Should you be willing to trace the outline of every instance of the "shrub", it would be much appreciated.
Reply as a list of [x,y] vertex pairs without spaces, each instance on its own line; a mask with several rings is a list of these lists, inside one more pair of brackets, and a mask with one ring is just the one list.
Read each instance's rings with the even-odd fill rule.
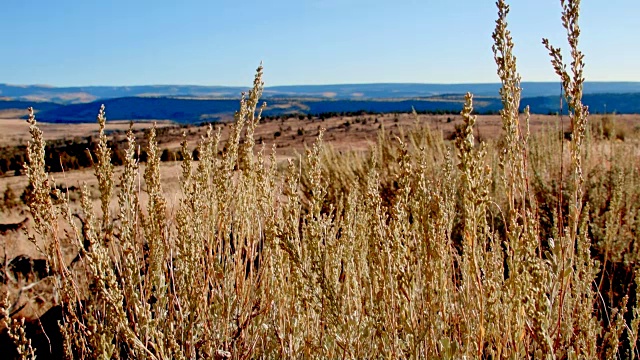
[[176,155],[172,150],[168,149],[165,148],[162,152],[160,157],[160,161],[165,162],[172,161],[176,161]]
[[3,205],[0,209],[5,208],[3,209],[10,210],[18,206],[17,198],[16,195],[13,190],[10,186],[7,186],[3,194]]

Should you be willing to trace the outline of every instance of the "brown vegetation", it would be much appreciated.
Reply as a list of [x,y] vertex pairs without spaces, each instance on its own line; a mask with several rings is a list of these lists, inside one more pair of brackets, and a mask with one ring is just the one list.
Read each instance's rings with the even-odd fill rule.
[[[531,133],[531,114],[519,114],[520,90],[511,36],[506,27],[507,5],[498,0],[498,20],[494,35],[494,53],[502,86],[503,111],[499,115],[500,132],[478,132],[478,118],[473,113],[473,96],[469,93],[451,137],[414,119],[414,125],[395,128],[395,120],[373,131],[367,151],[337,150],[324,142],[331,132],[271,122],[269,139],[314,136],[303,156],[289,157],[283,166],[277,161],[278,148],[257,150],[263,70],[259,67],[252,91],[242,98],[234,123],[208,129],[198,142],[196,162],[186,134],[180,148],[179,188],[169,200],[160,162],[163,151],[157,129],[151,129],[145,138],[146,164],[142,168],[134,132],[127,132],[121,167],[114,168],[103,108],[98,115],[99,133],[93,148],[95,197],[90,187],[82,184],[76,204],[47,173],[45,142],[32,112],[29,117],[31,139],[25,173],[31,191],[26,198],[33,221],[30,239],[46,258],[52,276],[47,277],[57,305],[45,315],[60,322],[60,328],[50,327],[52,348],[28,340],[42,340],[28,321],[10,318],[14,302],[24,287],[9,287],[2,306],[7,336],[22,357],[52,354],[74,358],[374,358],[636,358],[640,320],[638,226],[640,219],[640,168],[637,136],[625,135],[623,141],[609,126],[614,122],[588,123],[588,110],[582,103],[582,55],[578,49],[578,1],[563,1],[563,20],[570,42],[572,63],[565,69],[557,49],[545,42],[569,100],[568,135],[555,124]],[[365,120],[342,119],[333,131],[350,133]]]

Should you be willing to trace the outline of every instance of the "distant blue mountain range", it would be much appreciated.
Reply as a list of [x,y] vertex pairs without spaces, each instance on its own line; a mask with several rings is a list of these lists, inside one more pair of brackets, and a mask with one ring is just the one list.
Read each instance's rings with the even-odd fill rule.
[[[0,84],[0,97],[8,100],[45,101],[63,104],[86,103],[102,99],[126,97],[191,97],[211,99],[237,99],[241,92],[249,89],[242,87],[174,85],[117,86],[55,87],[36,85],[21,86],[16,85]],[[284,97],[302,98],[306,97],[330,99],[389,99],[427,97],[449,94],[463,94],[470,92],[477,96],[498,96],[500,87],[498,83],[478,84],[426,84],[394,83],[374,84],[308,85],[274,86],[265,88],[263,97],[270,98]],[[633,93],[640,92],[640,82],[586,82],[584,88],[585,94],[608,93]],[[560,92],[560,83],[542,82],[523,82],[523,97],[557,96]]]
[[[24,109],[31,105],[39,111],[38,117],[41,121],[54,122],[93,122],[101,103],[106,105],[108,118],[112,120],[163,119],[186,123],[228,120],[238,108],[239,94],[249,88],[216,86],[194,86],[174,85],[114,87],[101,86],[60,88],[36,85],[22,86],[0,84],[0,109]],[[500,84],[345,84],[341,85],[311,85],[265,87],[263,98],[269,104],[264,115],[337,113],[362,111],[375,112],[406,112],[414,108],[419,111],[437,111],[460,112],[464,99],[463,93],[470,92],[474,94],[474,107],[479,112],[496,112],[502,107],[499,97]],[[584,89],[584,103],[588,105],[592,113],[599,112],[640,113],[640,82],[586,82]],[[526,82],[521,84],[523,89],[522,107],[529,105],[533,113],[556,113],[559,109],[560,84],[556,83],[538,82]]]

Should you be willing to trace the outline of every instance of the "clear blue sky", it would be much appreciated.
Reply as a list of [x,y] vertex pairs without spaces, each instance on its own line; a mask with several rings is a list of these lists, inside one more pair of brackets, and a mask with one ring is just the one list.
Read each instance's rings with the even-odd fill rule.
[[[0,83],[21,84],[46,84],[58,86],[93,85],[191,84],[208,85],[250,85],[254,71],[260,61],[264,61],[266,85],[395,82],[449,83],[498,82],[491,50],[491,36],[496,16],[494,0],[282,0],[262,1],[210,0],[178,1],[156,0],[0,0]],[[582,4],[582,47],[586,55],[586,78],[593,81],[640,81],[640,0],[584,0]],[[544,35],[566,50],[567,46],[560,20],[560,0],[511,0],[510,24],[515,39],[520,73],[525,81],[545,81],[556,80],[541,40]]]

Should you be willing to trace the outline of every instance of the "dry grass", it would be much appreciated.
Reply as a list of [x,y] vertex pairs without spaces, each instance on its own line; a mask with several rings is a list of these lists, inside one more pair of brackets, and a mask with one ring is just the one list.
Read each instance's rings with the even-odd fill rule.
[[[52,178],[44,171],[44,139],[32,112],[29,118],[31,139],[26,177],[33,189],[28,208],[34,220],[28,238],[48,260],[54,275],[49,277],[55,303],[61,305],[58,350],[68,358],[235,358],[637,358],[640,305],[636,284],[640,284],[638,228],[640,221],[640,170],[637,139],[630,136],[623,141],[591,132],[582,99],[582,56],[578,49],[578,1],[563,1],[563,20],[571,50],[572,63],[565,68],[556,48],[545,42],[573,109],[567,119],[571,132],[569,141],[554,126],[530,134],[532,119],[527,110],[519,116],[520,84],[506,19],[508,6],[500,0],[493,48],[502,86],[503,107],[496,139],[477,140],[479,119],[472,115],[473,95],[467,94],[453,141],[446,140],[441,130],[418,123],[394,134],[372,131],[368,151],[337,151],[323,141],[330,133],[308,134],[316,139],[303,156],[290,158],[285,167],[278,166],[276,151],[254,149],[261,135],[273,130],[274,123],[259,127],[263,69],[259,67],[252,91],[242,98],[234,123],[208,132],[198,140],[200,162],[192,161],[188,141],[182,142],[184,157],[179,174],[163,171],[155,129],[147,137],[148,163],[143,170],[134,158],[137,148],[133,132],[128,132],[125,166],[112,169],[102,110],[99,117],[100,139],[94,170],[96,187],[82,186],[79,210],[61,190],[51,194]],[[22,358],[33,356],[24,323],[8,321],[13,301],[1,303],[8,335]],[[68,254],[80,253],[79,261],[69,266]],[[22,295],[9,285],[9,300]],[[361,141],[345,136],[344,141]]]
[[[39,125],[45,134],[45,141],[64,139],[84,138],[88,136],[95,136],[98,132],[98,125],[94,123],[68,124],[43,123]],[[12,113],[12,117],[0,118],[0,143],[6,146],[24,145],[30,139],[28,133],[28,125],[25,120],[17,118]],[[111,132],[116,131],[124,133],[129,129],[129,122],[126,121],[110,122],[107,127],[107,131]],[[140,130],[147,129],[153,126],[153,122],[138,122],[134,124],[134,130]],[[170,126],[174,123],[169,121],[158,120],[156,121],[158,128]]]

